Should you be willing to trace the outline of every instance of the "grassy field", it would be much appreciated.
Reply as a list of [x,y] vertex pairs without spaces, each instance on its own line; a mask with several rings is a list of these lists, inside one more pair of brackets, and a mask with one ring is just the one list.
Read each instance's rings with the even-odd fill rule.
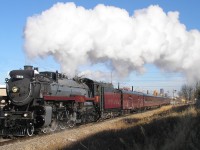
[[161,108],[160,112],[153,115],[148,116],[148,112],[144,115],[138,114],[133,117],[129,117],[121,119],[115,124],[113,128],[113,124],[107,126],[108,130],[103,131],[83,139],[74,143],[73,145],[61,149],[70,150],[74,149],[78,150],[192,150],[190,149],[199,150],[200,148],[200,108],[196,108],[195,106],[178,106],[166,111]]

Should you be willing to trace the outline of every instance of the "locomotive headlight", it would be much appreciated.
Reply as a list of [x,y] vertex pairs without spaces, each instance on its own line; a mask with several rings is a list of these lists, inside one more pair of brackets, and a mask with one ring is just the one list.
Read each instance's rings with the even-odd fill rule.
[[13,87],[12,88],[12,92],[15,93],[19,91],[19,88],[15,86]]
[[6,101],[3,99],[1,100],[1,104],[5,104]]
[[4,116],[7,117],[8,115],[8,113],[5,113]]
[[23,116],[26,117],[29,115],[26,113],[24,113]]

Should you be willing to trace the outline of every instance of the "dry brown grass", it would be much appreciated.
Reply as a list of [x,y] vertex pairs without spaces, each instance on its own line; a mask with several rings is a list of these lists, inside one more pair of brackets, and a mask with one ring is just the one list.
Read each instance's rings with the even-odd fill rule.
[[115,127],[111,130],[98,133],[92,136],[80,141],[69,147],[65,147],[65,149],[83,149],[98,150],[103,149],[108,150],[128,149],[144,150],[142,149],[155,150],[160,149],[164,150],[185,149],[200,149],[200,112],[199,108],[191,107],[187,108],[188,106],[179,107],[170,109],[168,107],[164,107],[158,111],[154,110],[147,113],[130,116],[117,121]]

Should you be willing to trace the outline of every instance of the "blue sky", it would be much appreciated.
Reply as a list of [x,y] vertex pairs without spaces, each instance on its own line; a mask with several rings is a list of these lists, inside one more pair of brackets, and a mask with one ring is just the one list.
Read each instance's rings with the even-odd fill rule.
[[[67,2],[68,1],[46,0],[33,0],[35,1],[19,0],[10,1],[6,0],[1,0],[0,9],[0,40],[1,42],[0,47],[1,57],[0,66],[1,70],[0,77],[0,84],[4,84],[5,78],[10,70],[15,69],[23,68],[24,64],[29,64],[37,66],[43,70],[59,70],[60,65],[50,57],[43,59],[37,59],[32,62],[28,60],[23,50],[24,39],[23,38],[23,30],[24,30],[27,18],[36,14],[39,14],[43,11],[48,9],[58,2]],[[75,1],[69,1],[69,2],[73,2],[78,6],[82,6],[88,9],[95,7],[98,4],[102,4],[122,8],[128,11],[131,16],[135,10],[145,8],[151,5],[159,5],[165,12],[172,11],[179,11],[179,16],[180,22],[184,24],[188,30],[195,29],[200,30],[200,20],[199,22],[200,15],[199,11],[200,1],[196,0],[192,0],[188,1],[184,0],[79,0]],[[145,90],[149,89],[151,91],[155,89],[160,90],[158,89],[163,88],[170,93],[174,89],[179,89],[182,84],[186,82],[185,78],[179,73],[163,73],[154,66],[150,64],[146,65],[147,72],[142,75],[138,75],[133,73],[128,77],[120,81],[123,86],[128,86],[133,85],[136,90]],[[90,69],[99,70],[104,70],[105,68],[100,64],[95,66]],[[113,81],[115,84],[119,81]],[[84,67],[79,69],[85,69]]]

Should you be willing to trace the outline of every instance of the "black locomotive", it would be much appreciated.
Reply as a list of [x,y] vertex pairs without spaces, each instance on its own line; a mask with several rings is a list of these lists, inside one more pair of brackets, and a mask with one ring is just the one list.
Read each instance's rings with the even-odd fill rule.
[[34,68],[31,66],[25,66],[23,70],[14,70],[10,72],[10,78],[6,80],[7,98],[0,114],[0,135],[13,136],[24,136],[26,135],[31,136],[35,133],[40,132],[48,132],[71,127],[78,123],[84,123],[96,121],[101,118],[105,118],[108,116],[119,115],[125,112],[133,111],[138,109],[142,109],[146,107],[159,106],[169,104],[169,98],[146,96],[143,94],[131,91],[126,91],[114,88],[112,84],[108,83],[97,82],[86,78],[80,78],[76,77],[72,79],[69,79],[64,75],[57,72],[38,72],[38,68]]

